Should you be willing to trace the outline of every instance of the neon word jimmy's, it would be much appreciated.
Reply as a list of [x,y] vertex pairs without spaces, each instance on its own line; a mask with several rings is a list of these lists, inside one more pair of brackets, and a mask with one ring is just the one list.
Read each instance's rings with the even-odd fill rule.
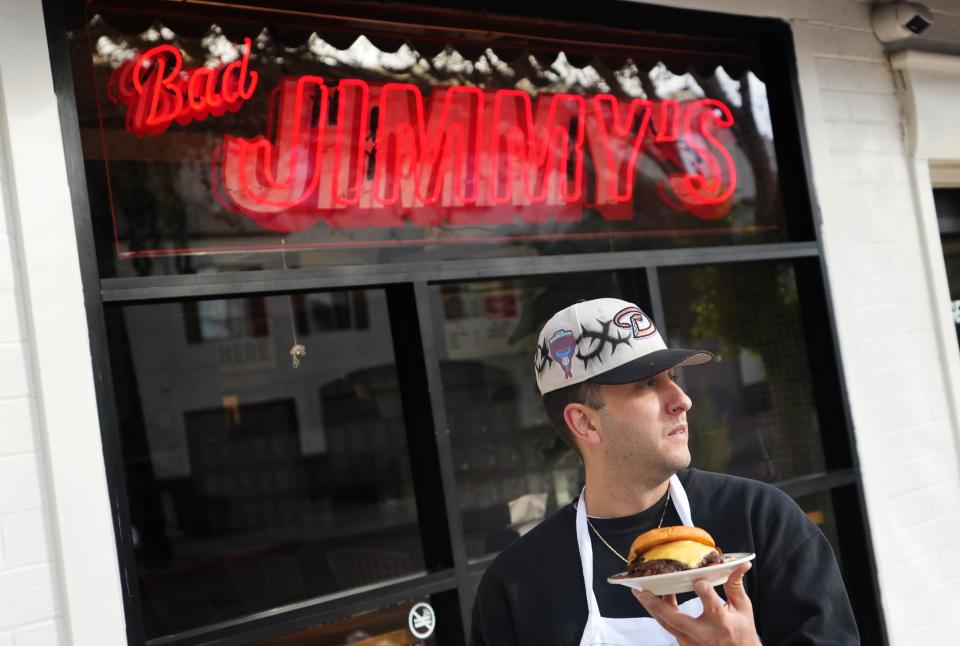
[[177,47],[165,44],[149,49],[117,69],[111,77],[110,89],[112,101],[127,106],[126,128],[139,136],[161,134],[174,122],[184,125],[192,121],[200,121],[211,115],[217,116],[238,110],[243,102],[252,96],[258,82],[258,73],[249,69],[251,41],[245,38],[242,57],[228,64],[212,67],[183,68],[183,55]]
[[[661,199],[674,208],[707,220],[723,217],[729,210],[737,179],[735,162],[717,132],[733,125],[733,115],[724,103],[709,98],[691,101],[623,99],[610,95],[541,94],[533,100],[527,92],[512,89],[488,90],[465,86],[438,87],[425,99],[417,85],[402,83],[376,84],[345,78],[332,87],[316,76],[283,79],[274,92],[270,133],[250,139],[226,136],[215,165],[225,204],[273,232],[303,231],[322,219],[331,227],[392,227],[410,223],[425,226],[581,220],[584,205],[593,207],[607,220],[633,220],[634,176],[645,155],[657,156],[659,165],[670,170],[656,186]],[[588,156],[592,175],[585,172]]]

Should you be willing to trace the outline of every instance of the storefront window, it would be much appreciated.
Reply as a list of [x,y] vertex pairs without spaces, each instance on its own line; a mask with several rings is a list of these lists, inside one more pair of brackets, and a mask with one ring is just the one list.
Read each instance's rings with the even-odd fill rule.
[[829,491],[823,491],[796,499],[797,503],[807,515],[810,520],[816,524],[828,539],[843,571],[843,553],[841,549],[834,508]]
[[[131,510],[132,537],[138,564],[145,627],[148,636],[158,636],[420,572],[425,568],[385,293],[382,289],[108,307],[112,363]],[[307,349],[296,369],[289,351],[296,343]]]
[[[578,494],[583,478],[579,457],[555,434],[543,410],[530,366],[541,325],[555,312],[578,300],[609,296],[634,301],[651,312],[645,273],[641,269],[624,271],[438,285],[434,289],[438,327],[442,330],[441,371],[469,555],[474,559],[500,550]],[[667,333],[673,346],[714,350],[716,362],[681,372],[681,382],[695,404],[689,415],[694,467],[776,482],[823,471],[825,466],[801,325],[796,283],[790,263],[740,263],[659,270]]]
[[[438,285],[433,288],[435,317],[442,341],[438,346],[445,401],[468,556],[473,560],[498,552],[579,493],[583,478],[580,457],[555,433],[542,407],[531,367],[540,327],[554,312],[577,300],[623,293],[618,275],[609,272],[587,274]],[[643,279],[643,272],[622,272],[630,286]]]
[[730,473],[767,481],[780,481],[824,471],[825,465],[795,276],[791,263],[758,262],[662,269],[659,273],[668,342],[672,346],[705,348],[715,353],[714,362],[683,373],[682,383],[695,404],[689,415],[694,465],[709,470]]
[[443,617],[438,617],[428,597],[368,612],[346,619],[319,625],[284,636],[252,642],[252,646],[435,646],[441,643],[438,639],[438,628],[442,628]]
[[72,58],[89,194],[103,277],[119,277],[488,257],[508,257],[786,241],[796,237],[787,231],[762,57],[747,43],[732,39],[629,33],[581,24],[575,41],[561,28],[515,20],[495,26],[481,44],[454,28],[329,17],[306,26],[292,22],[149,15],[91,3],[83,26],[72,32]]

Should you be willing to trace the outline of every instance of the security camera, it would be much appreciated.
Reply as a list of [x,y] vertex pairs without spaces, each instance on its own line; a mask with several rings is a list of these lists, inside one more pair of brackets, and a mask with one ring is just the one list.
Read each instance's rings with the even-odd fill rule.
[[879,5],[874,10],[872,16],[873,28],[878,39],[885,43],[904,39],[924,32],[932,25],[934,18],[930,10],[925,6],[916,2],[893,2]]

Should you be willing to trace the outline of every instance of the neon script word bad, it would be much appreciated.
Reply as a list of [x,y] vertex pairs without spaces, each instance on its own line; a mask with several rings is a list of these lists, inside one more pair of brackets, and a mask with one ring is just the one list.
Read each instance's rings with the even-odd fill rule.
[[184,68],[182,54],[178,48],[165,44],[150,49],[118,68],[112,76],[109,86],[111,100],[127,107],[126,128],[138,136],[162,134],[174,122],[184,125],[192,121],[200,121],[211,115],[217,116],[236,111],[256,90],[258,74],[248,68],[252,41],[248,38],[244,40],[243,54],[239,59],[228,64],[215,67]]

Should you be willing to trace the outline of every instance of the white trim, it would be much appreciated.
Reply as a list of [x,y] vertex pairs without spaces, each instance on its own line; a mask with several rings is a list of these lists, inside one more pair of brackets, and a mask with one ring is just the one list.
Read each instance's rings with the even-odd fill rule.
[[925,70],[956,74],[960,75],[960,57],[950,55],[914,50],[902,50],[890,54],[890,63],[894,70]]
[[931,183],[934,188],[960,188],[960,161],[954,162],[941,162],[931,162],[929,170]]
[[897,90],[904,109],[910,155],[908,162],[912,197],[916,208],[918,231],[931,298],[937,347],[941,356],[946,390],[944,394],[950,413],[954,441],[960,462],[960,352],[958,347],[947,276],[932,190],[933,185],[960,185],[960,130],[956,126],[956,106],[960,104],[960,57],[906,50],[891,54],[889,61],[898,74]]
[[944,395],[951,413],[954,443],[960,465],[960,346],[957,341],[956,328],[953,318],[952,302],[932,189],[931,168],[925,160],[916,159],[909,162],[913,196],[918,216],[919,237],[924,257],[924,265],[933,298],[931,303],[935,325],[935,335],[943,359],[940,363],[943,368],[946,391]]
[[928,160],[956,160],[960,149],[960,129],[956,125],[957,105],[960,105],[960,57],[905,50],[890,55],[890,63],[896,74],[897,85],[904,112],[910,154],[913,158]]
[[8,173],[12,226],[16,232],[24,308],[25,332],[32,373],[31,389],[36,397],[49,500],[60,591],[64,644],[119,646],[127,644],[119,572],[99,428],[90,349],[80,275],[78,249],[56,98],[54,91],[41,4],[33,0],[5,0],[0,3],[0,137],[6,145],[3,153]]

